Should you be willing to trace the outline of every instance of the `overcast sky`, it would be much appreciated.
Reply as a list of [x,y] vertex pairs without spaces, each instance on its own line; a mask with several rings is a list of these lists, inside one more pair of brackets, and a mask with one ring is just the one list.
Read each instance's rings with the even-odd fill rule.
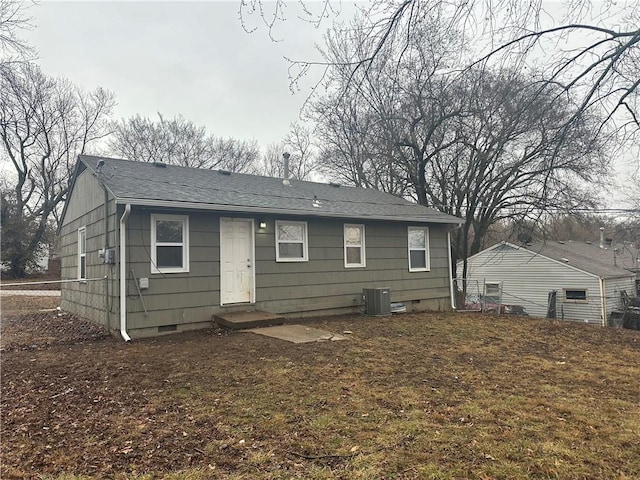
[[[296,18],[301,12],[298,1],[287,2],[291,10],[286,12],[287,20],[277,24],[273,35],[282,41],[273,42],[258,18],[249,19],[249,27],[258,27],[254,33],[246,33],[239,19],[239,1],[173,2],[150,1],[134,2],[56,2],[44,0],[30,9],[34,26],[24,37],[37,51],[39,64],[46,74],[63,76],[87,90],[101,86],[114,92],[117,103],[114,118],[127,118],[136,114],[156,118],[157,111],[169,118],[180,114],[218,136],[257,140],[263,150],[268,144],[281,141],[288,132],[290,123],[298,119],[299,111],[321,71],[317,69],[299,85],[300,91],[291,93],[286,57],[298,60],[320,60],[316,45],[322,45],[323,31],[331,25],[325,21],[320,29]],[[637,162],[632,152],[614,161],[617,172],[629,171]],[[337,19],[347,21],[354,11],[353,3],[344,1]],[[305,2],[316,14],[323,2]],[[265,1],[266,7],[272,6],[273,2]]]
[[[281,140],[288,132],[290,123],[296,120],[313,83],[310,77],[300,85],[301,91],[291,93],[288,72],[289,63],[282,57],[307,60],[320,58],[314,46],[322,42],[323,31],[295,18],[298,12],[289,10],[287,21],[279,23],[273,35],[283,41],[275,42],[270,39],[266,27],[259,25],[259,18],[249,19],[250,25],[260,27],[250,34],[243,29],[238,14],[240,0],[199,2],[43,2],[30,9],[35,28],[24,37],[37,50],[38,62],[46,74],[63,76],[87,90],[100,86],[115,92],[117,104],[115,118],[129,117],[137,114],[155,118],[157,111],[168,117],[180,114],[218,136],[230,136],[247,140],[256,139],[262,147]],[[348,6],[344,6],[341,15],[346,18]],[[289,2],[295,9],[297,2]]]

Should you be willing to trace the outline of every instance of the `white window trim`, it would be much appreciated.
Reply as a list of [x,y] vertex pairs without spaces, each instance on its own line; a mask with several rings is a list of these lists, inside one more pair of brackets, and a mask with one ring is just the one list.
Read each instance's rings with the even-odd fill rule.
[[[344,224],[343,229],[343,238],[344,264],[345,268],[362,268],[366,267],[365,240],[365,228],[364,224]],[[347,240],[346,231],[347,228],[359,228],[361,231],[361,242],[358,244],[347,244]],[[347,247],[360,247],[361,251],[361,263],[348,263],[347,256]]]
[[[188,215],[151,214],[151,273],[184,273],[189,272],[189,219]],[[156,223],[158,220],[163,221],[182,221],[183,242],[156,242]],[[183,267],[157,267],[157,246],[182,246],[182,261]]]
[[[429,227],[409,226],[407,229],[407,238],[408,256],[408,260],[409,272],[423,272],[430,271],[430,250]],[[425,268],[412,268],[411,263],[411,250],[419,251],[418,250],[422,251],[424,249],[419,249],[411,248],[410,243],[410,232],[413,230],[421,230],[425,232]]]
[[[78,228],[78,234],[77,263],[77,278],[80,280],[86,280],[87,276],[86,243],[86,226]],[[85,267],[84,276],[82,276],[82,270],[81,266],[82,258],[84,258],[84,263]],[[84,234],[84,253],[81,253],[83,249],[81,243],[82,234]]]
[[[584,304],[589,303],[589,292],[588,288],[563,288],[563,300],[562,298],[563,303],[571,303]],[[585,293],[585,298],[584,300],[578,299],[568,299],[567,296],[567,291],[584,291]]]
[[[276,261],[279,262],[308,262],[308,229],[307,222],[291,221],[286,221],[276,220],[275,225],[275,239]],[[284,224],[287,225],[299,225],[303,226],[303,256],[300,258],[287,258],[289,257],[280,258],[279,243],[286,243],[299,244],[299,241],[291,241],[281,240],[278,238],[279,232],[279,226]]]

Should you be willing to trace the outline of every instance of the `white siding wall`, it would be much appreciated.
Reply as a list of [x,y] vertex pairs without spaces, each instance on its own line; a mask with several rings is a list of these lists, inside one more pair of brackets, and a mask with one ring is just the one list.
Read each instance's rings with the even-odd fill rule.
[[[483,282],[502,282],[503,294],[503,303],[522,304],[530,315],[542,317],[546,316],[548,293],[552,290],[557,290],[557,317],[568,320],[598,324],[602,324],[600,283],[598,278],[533,253],[524,249],[518,249],[505,245],[489,251],[482,252],[470,258],[468,264],[467,279],[473,282],[477,281],[481,289]],[[587,289],[588,302],[563,301],[565,288],[574,289]],[[462,268],[461,263],[458,267],[458,278],[462,277]]]

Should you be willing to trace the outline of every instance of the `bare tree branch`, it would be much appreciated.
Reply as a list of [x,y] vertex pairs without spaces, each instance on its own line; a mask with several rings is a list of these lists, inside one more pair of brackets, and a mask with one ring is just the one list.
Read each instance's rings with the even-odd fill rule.
[[195,168],[220,169],[238,172],[254,172],[257,168],[260,155],[259,148],[255,141],[245,141],[231,138],[225,139],[216,137],[208,133],[204,126],[196,126],[193,122],[185,120],[182,116],[177,116],[172,119],[167,119],[159,112],[157,122],[138,115],[127,120],[122,120],[113,125],[113,134],[108,141],[108,148],[112,155],[133,160],[149,162],[155,161]]
[[107,127],[107,119],[114,105],[113,95],[101,89],[88,93],[82,91],[66,80],[47,77],[37,66],[27,63],[0,65],[0,90],[4,93],[0,98],[0,138],[2,142],[2,163],[8,158],[17,178],[6,198],[12,202],[12,212],[23,217],[28,233],[10,248],[11,258],[7,259],[14,275],[23,276],[27,264],[32,261],[51,227],[51,222],[59,220],[58,211],[68,192],[71,170],[77,157],[104,135]]

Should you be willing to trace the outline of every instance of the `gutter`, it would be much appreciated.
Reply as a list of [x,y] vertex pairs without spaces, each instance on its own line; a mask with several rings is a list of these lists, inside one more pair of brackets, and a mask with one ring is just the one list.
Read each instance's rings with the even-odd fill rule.
[[126,282],[127,278],[126,261],[126,222],[131,210],[131,204],[126,204],[124,212],[120,220],[120,300],[120,332],[122,337],[125,342],[130,342],[131,339],[126,330],[126,321],[127,317],[126,306]]
[[375,214],[369,215],[343,213],[321,210],[285,208],[259,207],[244,205],[215,204],[147,199],[139,199],[131,197],[116,198],[116,204],[124,205],[129,204],[144,207],[167,208],[214,211],[251,213],[269,215],[303,216],[368,220],[376,220],[402,222],[410,222],[452,225],[452,229],[459,229],[462,225],[460,218],[434,211],[435,218],[411,215],[402,216],[394,215],[379,215]]
[[104,232],[103,249],[105,257],[106,255],[106,251],[108,247],[108,234],[109,236],[108,227],[108,192],[106,187],[103,183],[104,199]]

